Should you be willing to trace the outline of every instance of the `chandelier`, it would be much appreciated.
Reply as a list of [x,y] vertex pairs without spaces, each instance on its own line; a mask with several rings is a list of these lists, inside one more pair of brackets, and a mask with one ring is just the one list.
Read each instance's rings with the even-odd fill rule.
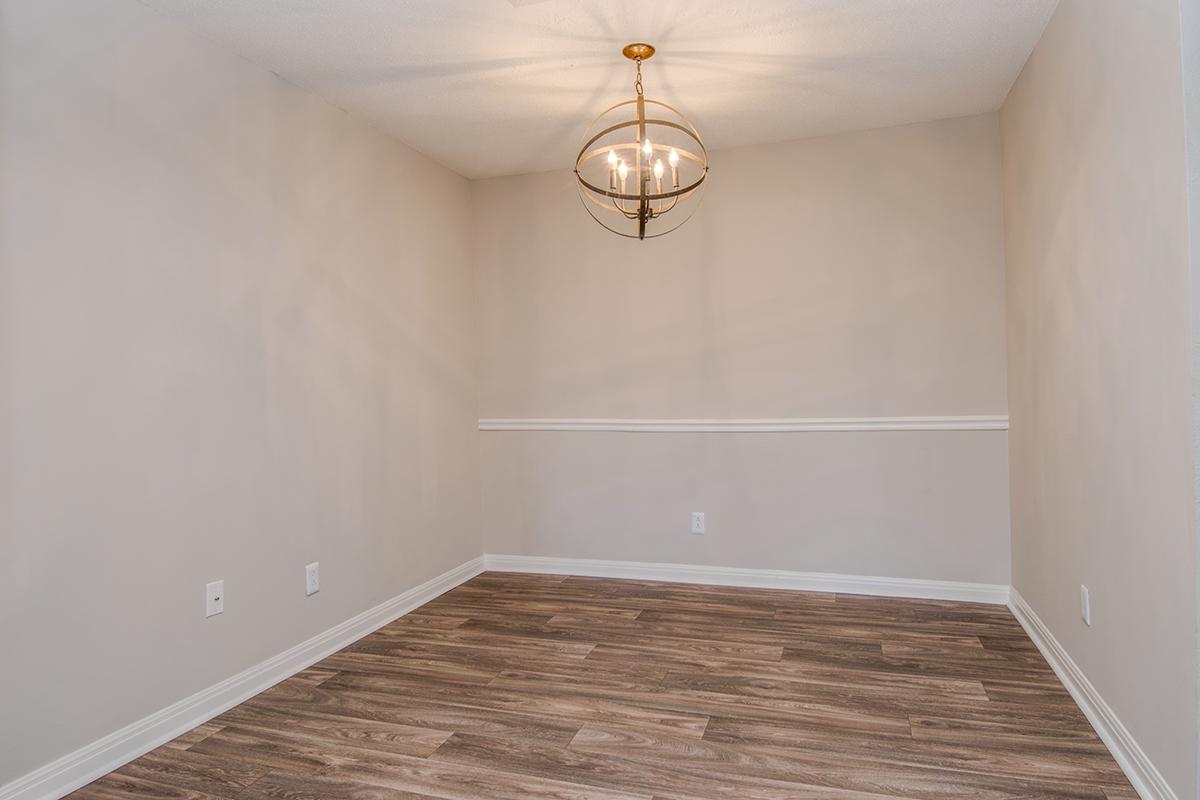
[[602,112],[590,125],[576,159],[575,172],[583,205],[599,224],[622,237],[641,239],[659,237],[683,225],[696,209],[708,171],[707,152],[696,128],[677,110],[663,102],[644,98],[641,65],[655,54],[654,46],[636,42],[623,48],[623,55],[636,63],[635,98],[618,103]]

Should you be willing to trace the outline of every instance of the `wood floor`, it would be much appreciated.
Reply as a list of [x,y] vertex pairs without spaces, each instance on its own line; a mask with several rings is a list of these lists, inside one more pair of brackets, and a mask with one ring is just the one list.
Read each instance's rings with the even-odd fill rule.
[[567,577],[486,573],[180,738],[70,795],[79,799],[161,798],[486,800],[805,800],[1066,798],[1128,800],[1137,797],[1101,742],[1009,612],[1001,606]]

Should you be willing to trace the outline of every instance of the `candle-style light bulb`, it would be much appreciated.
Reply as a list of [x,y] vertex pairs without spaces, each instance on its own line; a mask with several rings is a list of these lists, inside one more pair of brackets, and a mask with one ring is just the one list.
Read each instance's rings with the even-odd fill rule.
[[656,179],[661,179],[664,173],[664,168],[661,159],[657,159],[654,164],[654,168],[653,168]]
[[653,152],[652,144],[648,137],[644,141],[642,146],[642,150],[644,155],[648,159],[652,156]]
[[672,184],[675,189],[679,188],[678,168],[679,160],[679,153],[672,147],[669,152],[668,159],[671,168]]
[[612,168],[617,168],[618,159],[615,150],[609,150],[607,158],[609,166]]
[[677,167],[679,163],[679,154],[673,147],[669,153],[668,159],[669,163],[672,168]]
[[624,160],[620,160],[617,170],[619,176],[622,181],[626,180],[628,173],[628,166]]

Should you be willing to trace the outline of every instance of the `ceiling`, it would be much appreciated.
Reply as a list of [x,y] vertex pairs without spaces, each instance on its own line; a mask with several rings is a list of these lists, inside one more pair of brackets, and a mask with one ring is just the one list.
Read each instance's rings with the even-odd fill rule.
[[587,123],[606,106],[632,96],[633,68],[619,53],[629,41],[651,41],[660,51],[644,68],[646,96],[673,104],[693,119],[711,150],[979,113],[999,108],[1058,0],[496,0],[146,0],[205,35],[374,124],[464,176],[476,178],[570,167]]

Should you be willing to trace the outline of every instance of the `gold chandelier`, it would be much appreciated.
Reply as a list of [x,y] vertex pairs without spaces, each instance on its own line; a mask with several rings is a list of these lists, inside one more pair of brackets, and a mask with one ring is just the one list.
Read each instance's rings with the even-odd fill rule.
[[635,99],[624,101],[605,110],[590,124],[574,166],[583,205],[599,224],[618,235],[640,239],[659,237],[681,226],[696,210],[708,171],[707,152],[696,128],[677,110],[663,102],[644,98],[641,65],[655,54],[654,46],[635,42],[623,48],[623,55],[636,63]]

